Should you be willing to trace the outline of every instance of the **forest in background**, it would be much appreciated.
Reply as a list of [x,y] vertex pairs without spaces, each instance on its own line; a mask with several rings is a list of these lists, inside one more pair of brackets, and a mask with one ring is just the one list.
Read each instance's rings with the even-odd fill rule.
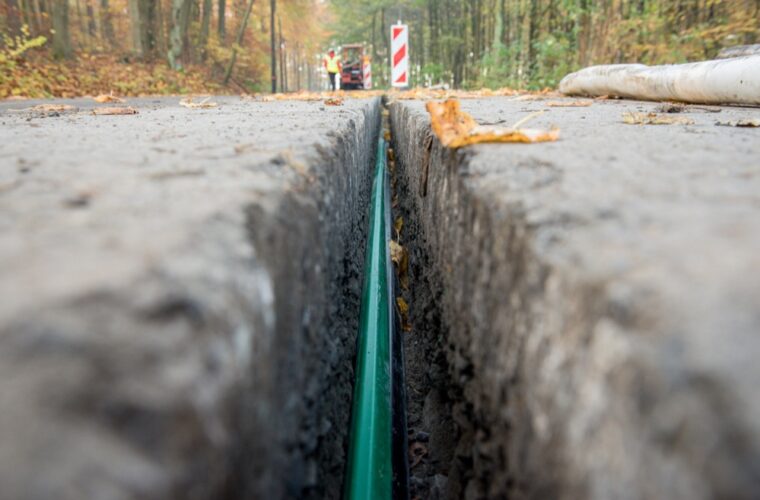
[[681,62],[714,57],[725,46],[760,42],[760,0],[240,0],[0,0],[0,96],[68,96],[113,92],[119,95],[195,93],[207,92],[228,93],[322,89],[325,83],[318,69],[324,49],[346,43],[364,43],[372,57],[376,87],[387,84],[390,25],[400,20],[409,25],[412,85],[446,85],[458,88],[502,87],[535,88],[554,87],[566,73],[591,64],[631,62],[650,64]]
[[[337,35],[337,42],[368,40],[372,45],[373,60],[381,62],[379,69],[387,68],[389,26],[400,20],[409,25],[412,85],[446,84],[456,88],[502,87],[533,88],[555,87],[565,74],[593,64],[622,63],[656,64],[685,62],[713,58],[722,47],[760,42],[760,0],[410,0],[400,1],[378,0],[332,0],[337,19],[332,29]],[[376,80],[382,85],[387,81],[387,71],[374,70]]]
[[271,90],[285,92],[317,86],[320,53],[327,37],[328,5],[319,0],[0,0],[0,34],[0,98],[15,95],[38,97],[83,95],[113,92],[120,95],[203,93],[248,93]]

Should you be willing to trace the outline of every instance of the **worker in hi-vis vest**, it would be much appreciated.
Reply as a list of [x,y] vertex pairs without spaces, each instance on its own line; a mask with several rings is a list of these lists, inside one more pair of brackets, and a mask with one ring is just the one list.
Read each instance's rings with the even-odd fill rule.
[[336,55],[335,51],[331,49],[325,57],[323,63],[326,70],[327,70],[330,82],[330,86],[333,91],[336,89],[336,80],[341,70],[341,65],[339,57]]

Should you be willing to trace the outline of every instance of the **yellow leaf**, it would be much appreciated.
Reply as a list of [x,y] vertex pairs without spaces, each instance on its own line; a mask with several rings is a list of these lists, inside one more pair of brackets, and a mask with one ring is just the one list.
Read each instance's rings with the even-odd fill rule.
[[342,106],[344,101],[343,98],[337,97],[330,97],[332,98],[327,98],[324,102],[325,105],[334,106]]
[[408,263],[409,259],[407,250],[401,245],[395,241],[391,240],[389,243],[391,260],[395,264],[400,286],[405,290],[409,288],[408,269]]
[[397,297],[396,300],[397,305],[401,319],[401,326],[404,331],[411,331],[412,327],[409,321],[409,307],[407,303],[403,297]]
[[392,262],[398,265],[401,261],[403,257],[404,250],[403,246],[397,243],[396,241],[390,240],[389,245],[390,249],[390,253]]
[[403,217],[400,216],[395,219],[394,226],[394,228],[396,232],[397,239],[401,238],[400,237],[400,234],[404,224]]
[[426,106],[431,118],[432,129],[444,147],[457,148],[479,143],[531,143],[555,141],[559,138],[559,131],[555,129],[547,131],[542,130],[479,126],[475,120],[468,114],[461,111],[459,102],[455,99],[449,99],[443,103],[429,101]]
[[188,98],[180,100],[179,104],[184,107],[192,109],[200,109],[213,108],[219,105],[215,102],[209,102],[210,96],[199,102],[193,102],[192,98]]
[[695,124],[694,120],[685,117],[663,116],[653,112],[647,113],[633,113],[627,112],[623,114],[623,122],[627,124],[663,125],[677,124],[688,125]]

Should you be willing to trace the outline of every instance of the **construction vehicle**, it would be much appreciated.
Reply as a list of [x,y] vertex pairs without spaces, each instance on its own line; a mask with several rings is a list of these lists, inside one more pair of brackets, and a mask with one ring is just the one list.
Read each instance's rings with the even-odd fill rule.
[[365,60],[364,52],[364,48],[362,44],[351,44],[342,46],[341,59],[342,68],[340,85],[341,89],[365,89],[363,65]]

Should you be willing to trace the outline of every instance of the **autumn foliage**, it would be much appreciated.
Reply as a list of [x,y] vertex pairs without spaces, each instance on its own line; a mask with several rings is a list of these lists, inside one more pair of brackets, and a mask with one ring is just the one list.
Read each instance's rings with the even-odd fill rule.
[[322,82],[317,73],[319,62],[318,56],[324,45],[326,6],[318,0],[79,0],[1,0],[0,12],[0,97],[68,97],[109,93],[126,96],[158,94],[213,93],[249,93],[269,89],[271,85],[271,54],[274,47],[277,90],[286,91],[310,88],[317,89]]

